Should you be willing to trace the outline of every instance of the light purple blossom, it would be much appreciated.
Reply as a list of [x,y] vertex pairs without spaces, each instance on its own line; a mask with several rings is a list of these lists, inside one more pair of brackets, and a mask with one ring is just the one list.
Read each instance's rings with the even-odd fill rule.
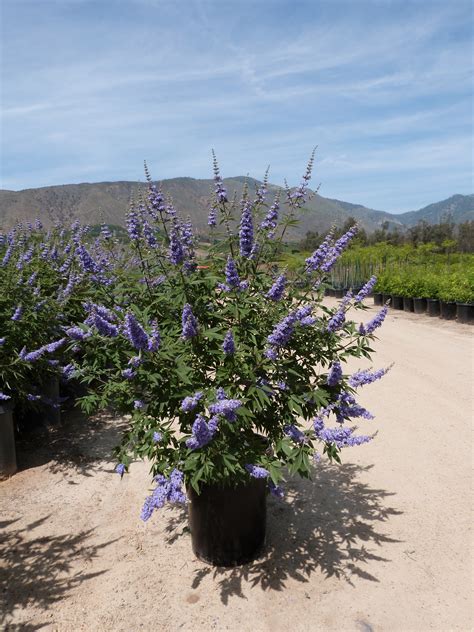
[[274,231],[277,225],[278,217],[278,213],[280,205],[279,202],[279,195],[278,193],[273,204],[269,209],[263,221],[261,222],[260,227],[261,229],[269,231]]
[[332,387],[337,385],[341,381],[343,374],[341,364],[339,361],[335,361],[332,365],[327,378],[327,384]]
[[125,317],[125,334],[135,349],[140,350],[148,350],[149,344],[149,339],[147,334],[143,328],[138,322],[134,314],[128,312]]
[[247,464],[244,466],[248,473],[254,478],[260,479],[267,478],[269,475],[269,471],[266,469],[260,466],[252,464]]
[[90,332],[85,331],[78,326],[72,326],[74,327],[67,328],[65,332],[68,337],[77,340],[81,341],[86,339],[87,338],[91,336]]
[[179,265],[183,261],[185,257],[185,253],[182,241],[181,240],[181,232],[178,223],[175,221],[171,230],[170,238],[169,251],[169,259],[173,265]]
[[304,432],[297,428],[294,424],[284,426],[284,433],[288,436],[294,441],[301,444],[306,442],[307,438]]
[[10,397],[12,396],[7,395],[4,393],[0,391],[0,401],[6,401],[12,398]]
[[121,374],[122,374],[123,377],[129,380],[133,379],[136,375],[136,371],[135,371],[131,368],[126,368],[128,369],[124,369]]
[[119,331],[117,326],[114,325],[104,318],[98,313],[94,313],[92,317],[93,322],[99,334],[109,337],[116,337]]
[[354,303],[361,303],[372,291],[377,281],[377,276],[372,276],[366,284],[362,287],[358,293],[354,298]]
[[243,208],[239,228],[239,236],[240,252],[241,256],[249,258],[252,252],[253,242],[253,226],[252,207],[249,201],[245,200]]
[[323,264],[320,267],[323,272],[328,272],[333,266],[337,260],[348,246],[350,242],[357,233],[358,231],[358,227],[356,223],[340,238],[336,241],[334,245],[329,252],[327,257]]
[[232,332],[233,331],[229,330],[226,335],[223,342],[222,346],[223,350],[226,355],[233,355],[235,352],[235,344]]
[[328,256],[330,251],[333,240],[332,233],[329,233],[319,247],[315,250],[311,256],[306,259],[306,272],[312,272],[317,271],[321,266]]
[[385,305],[374,318],[365,325],[360,324],[359,329],[359,334],[366,336],[371,334],[375,330],[382,325],[388,312],[388,305]]
[[282,297],[285,289],[286,283],[286,278],[285,274],[281,274],[276,280],[273,284],[269,291],[267,292],[266,297],[274,301],[279,301]]
[[284,497],[284,492],[280,485],[279,487],[272,482],[274,481],[269,480],[268,483],[269,490],[272,495],[279,499],[283,499]]
[[115,470],[121,477],[122,478],[125,472],[125,466],[123,463],[119,463],[116,467]]
[[209,408],[210,413],[216,415],[222,415],[230,422],[234,422],[237,418],[236,411],[242,404],[241,400],[235,399],[220,399],[215,403],[210,405]]
[[142,409],[145,407],[145,403],[141,400],[134,400],[134,408],[138,410]]
[[157,484],[157,486],[150,496],[145,499],[141,514],[141,519],[146,522],[152,515],[155,509],[162,508],[166,502],[175,503],[186,503],[186,497],[182,490],[184,473],[175,468],[167,479],[164,475],[157,475],[154,480]]
[[21,320],[23,313],[23,307],[21,306],[17,306],[11,318],[11,320],[16,322]]
[[372,383],[380,379],[389,371],[391,367],[383,368],[372,372],[369,370],[362,370],[358,371],[351,376],[348,382],[351,387],[356,388]]
[[182,314],[182,338],[186,340],[198,335],[198,324],[196,318],[192,312],[192,308],[190,304],[186,303],[184,306]]
[[201,448],[208,444],[213,438],[214,434],[202,414],[198,414],[192,426],[192,437],[186,440],[186,445],[188,448],[193,450]]
[[203,391],[199,391],[193,394],[195,395],[185,397],[181,404],[181,410],[184,412],[188,412],[192,411],[196,407],[203,396]]
[[162,434],[159,432],[155,431],[152,438],[154,443],[157,443],[161,441],[162,439]]

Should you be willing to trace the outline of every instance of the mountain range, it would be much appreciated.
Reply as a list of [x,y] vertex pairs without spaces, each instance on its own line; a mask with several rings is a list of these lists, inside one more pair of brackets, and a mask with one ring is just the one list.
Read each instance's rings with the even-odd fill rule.
[[[71,184],[28,189],[18,191],[0,190],[0,229],[9,228],[17,222],[32,220],[39,217],[47,224],[56,219],[69,221],[75,219],[88,224],[106,223],[124,226],[126,213],[131,200],[138,199],[141,191],[146,191],[146,184],[132,181]],[[293,231],[293,238],[299,238],[309,231],[326,231],[334,224],[341,225],[350,217],[354,217],[369,233],[381,227],[384,222],[388,222],[390,227],[403,229],[415,225],[422,220],[435,224],[448,215],[455,224],[474,219],[474,195],[454,195],[445,200],[431,204],[421,209],[397,214],[371,209],[361,205],[328,198],[313,193],[301,216],[298,228]],[[189,215],[197,232],[203,235],[207,233],[208,200],[213,189],[213,181],[182,177],[162,181],[161,185],[165,194],[171,197],[175,206],[184,217]],[[251,195],[261,182],[248,177],[240,176],[223,180],[227,190],[236,194],[239,200],[246,182]],[[268,184],[269,200],[280,187]]]

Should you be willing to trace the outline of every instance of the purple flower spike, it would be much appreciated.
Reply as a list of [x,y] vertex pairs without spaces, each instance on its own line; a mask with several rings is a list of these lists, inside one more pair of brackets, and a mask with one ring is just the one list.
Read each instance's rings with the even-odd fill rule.
[[370,335],[376,329],[382,325],[388,312],[388,305],[385,305],[375,317],[365,325],[361,324],[359,327],[359,333],[365,336]]
[[247,464],[246,463],[245,468],[250,475],[251,477],[260,479],[267,478],[269,475],[269,471],[263,467],[251,464]]
[[226,335],[223,342],[222,346],[223,350],[226,355],[233,355],[235,352],[235,344],[232,332],[233,331],[229,330]]
[[286,283],[286,276],[282,273],[276,280],[268,292],[267,291],[266,297],[274,301],[279,301],[282,297],[285,289]]
[[354,299],[354,303],[361,303],[372,291],[377,281],[377,276],[372,276],[370,280],[364,285]]
[[268,485],[270,493],[274,496],[280,500],[284,498],[284,493],[283,489],[279,486],[275,485],[271,480],[269,480]]
[[122,478],[125,472],[125,465],[122,463],[121,463],[116,466],[115,470],[121,477]]
[[181,239],[181,232],[177,223],[175,222],[171,231],[170,237],[169,256],[170,261],[174,265],[178,265],[184,260],[185,256],[183,245]]
[[21,320],[23,313],[23,308],[22,306],[18,306],[15,310],[11,318],[12,321],[16,322]]
[[135,349],[140,350],[148,350],[149,346],[149,340],[148,336],[133,314],[128,313],[125,318],[125,332],[126,336],[132,344]]
[[336,361],[332,365],[329,373],[327,379],[327,384],[332,387],[337,385],[341,381],[343,373],[342,368],[340,362]]
[[248,199],[245,203],[242,211],[239,229],[240,251],[241,256],[248,258],[251,256],[253,244],[253,226],[252,207]]
[[192,309],[190,304],[185,304],[183,309],[182,316],[182,338],[186,340],[198,335],[198,325],[197,320],[193,314]]

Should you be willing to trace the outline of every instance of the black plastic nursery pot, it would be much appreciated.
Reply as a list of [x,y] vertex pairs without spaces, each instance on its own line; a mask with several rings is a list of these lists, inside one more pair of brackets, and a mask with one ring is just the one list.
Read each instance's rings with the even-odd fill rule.
[[382,306],[383,304],[383,297],[382,293],[374,293],[373,296],[374,305],[378,306]]
[[456,318],[457,306],[455,302],[448,302],[440,301],[440,317],[443,319],[452,320]]
[[333,295],[337,298],[341,298],[345,295],[346,291],[344,289],[338,288],[340,289],[335,289],[335,294]]
[[427,302],[426,298],[419,297],[415,297],[413,298],[413,302],[414,312],[417,314],[421,314],[426,312],[427,306]]
[[413,302],[413,298],[409,297],[403,297],[403,307],[404,311],[408,312],[412,312],[414,311]]
[[335,296],[335,292],[334,288],[326,288],[325,294],[327,295],[325,296]]
[[395,309],[399,310],[403,310],[404,308],[403,301],[403,297],[392,295],[391,298],[391,306]]
[[434,299],[428,298],[427,301],[427,312],[428,316],[435,317],[440,315],[440,303],[438,299]]
[[13,407],[8,403],[0,402],[0,479],[12,476],[17,470],[15,443],[13,417]]
[[[59,406],[55,407],[48,403],[43,406],[43,410],[41,415],[43,424],[50,427],[58,426],[61,422],[61,412]],[[45,382],[42,388],[43,396],[52,403],[59,403],[59,379],[54,376]]]
[[458,322],[466,324],[474,324],[474,303],[457,303],[457,318]]
[[257,558],[264,546],[266,530],[266,507],[267,479],[254,479],[247,484],[241,484],[235,487],[223,487],[216,485],[202,485],[199,494],[190,486],[187,491],[190,500],[189,509],[189,522],[193,551],[198,558],[212,565],[229,567],[245,564]]

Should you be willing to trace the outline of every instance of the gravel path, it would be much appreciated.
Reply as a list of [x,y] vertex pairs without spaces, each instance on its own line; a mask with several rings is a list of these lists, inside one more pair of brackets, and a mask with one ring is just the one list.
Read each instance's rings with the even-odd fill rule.
[[34,436],[18,445],[20,472],[0,485],[0,542],[1,564],[0,622],[6,630],[115,631],[206,632],[210,630],[238,632],[383,631],[472,630],[472,457],[470,435],[472,416],[472,327],[393,311],[382,329],[376,357],[376,367],[396,362],[392,370],[382,381],[367,387],[361,400],[377,417],[372,423],[380,432],[372,443],[344,452],[342,466],[321,465],[315,470],[313,482],[296,480],[289,483],[287,501],[269,500],[268,544],[265,557],[248,566],[229,570],[211,568],[193,558],[184,513],[169,508],[145,525],[139,519],[140,506],[149,488],[148,465],[137,462],[122,482],[113,472],[113,463],[108,456],[124,423],[104,417],[87,422],[72,413],[64,429],[52,435],[44,448]]

